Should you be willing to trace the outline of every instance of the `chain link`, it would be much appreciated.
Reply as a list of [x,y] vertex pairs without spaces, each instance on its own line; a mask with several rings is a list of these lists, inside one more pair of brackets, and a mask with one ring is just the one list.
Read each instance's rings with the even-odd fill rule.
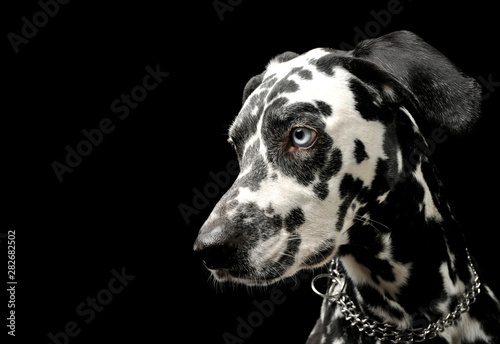
[[[354,303],[344,291],[345,287],[345,277],[340,271],[338,263],[338,259],[334,258],[330,264],[329,273],[316,276],[312,282],[312,289],[319,295],[332,302],[336,303],[340,306],[340,310],[347,320],[360,331],[371,337],[375,338],[382,341],[394,343],[419,343],[436,337],[439,332],[443,332],[447,327],[451,326],[460,318],[462,314],[468,312],[469,308],[476,300],[477,295],[480,293],[480,281],[469,254],[467,253],[468,262],[474,277],[473,283],[459,299],[459,301],[453,311],[446,316],[422,328],[412,328],[402,331],[398,331],[395,325],[379,322],[371,319],[360,312]],[[326,294],[322,294],[316,289],[314,284],[318,278],[329,278],[332,282]]]

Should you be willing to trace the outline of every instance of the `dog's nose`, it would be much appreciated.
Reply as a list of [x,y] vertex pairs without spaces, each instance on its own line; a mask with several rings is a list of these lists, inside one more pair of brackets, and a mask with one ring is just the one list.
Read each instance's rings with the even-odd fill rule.
[[194,251],[198,253],[201,257],[205,266],[210,269],[229,269],[235,265],[238,242],[238,236],[231,235],[230,230],[223,225],[220,224],[207,227],[203,226],[194,244]]

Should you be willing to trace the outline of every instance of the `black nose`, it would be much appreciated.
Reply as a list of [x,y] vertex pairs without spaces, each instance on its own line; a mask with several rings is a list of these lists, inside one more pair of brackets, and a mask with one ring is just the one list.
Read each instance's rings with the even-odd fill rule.
[[229,269],[234,266],[235,259],[234,259],[236,251],[234,248],[228,246],[222,245],[212,246],[208,248],[201,251],[203,262],[206,267],[210,269]]
[[232,269],[237,263],[237,256],[239,236],[232,235],[231,231],[226,226],[218,224],[216,225],[203,226],[194,244],[194,251],[198,253],[201,257],[205,266],[210,269]]

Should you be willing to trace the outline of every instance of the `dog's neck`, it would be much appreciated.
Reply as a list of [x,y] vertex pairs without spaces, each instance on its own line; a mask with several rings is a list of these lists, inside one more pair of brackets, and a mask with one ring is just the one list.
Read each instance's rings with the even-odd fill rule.
[[450,305],[471,285],[473,278],[469,263],[466,245],[460,229],[450,210],[441,190],[441,184],[433,166],[423,154],[416,166],[404,167],[394,180],[390,191],[384,195],[384,199],[373,200],[369,208],[359,208],[346,234],[348,243],[339,247],[339,257],[346,274],[347,292],[351,298],[365,314],[373,316],[378,321],[395,325],[400,329],[421,327],[444,316],[450,312]]

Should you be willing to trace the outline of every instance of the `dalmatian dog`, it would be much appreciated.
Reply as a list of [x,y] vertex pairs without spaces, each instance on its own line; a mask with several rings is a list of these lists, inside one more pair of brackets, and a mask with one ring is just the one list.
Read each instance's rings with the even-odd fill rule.
[[256,285],[267,285],[293,275],[302,269],[330,266],[327,279],[330,286],[324,296],[320,317],[306,343],[464,343],[500,343],[500,304],[490,288],[482,282],[478,267],[470,255],[460,227],[450,210],[437,171],[431,160],[429,137],[437,140],[450,135],[467,133],[478,117],[480,102],[480,89],[474,80],[466,76],[438,51],[410,32],[398,31],[382,37],[361,42],[351,51],[317,48],[300,55],[288,51],[272,59],[263,73],[252,78],[244,89],[242,108],[229,129],[229,142],[237,152],[241,172],[232,186],[220,200],[199,232],[194,248],[217,281]]

